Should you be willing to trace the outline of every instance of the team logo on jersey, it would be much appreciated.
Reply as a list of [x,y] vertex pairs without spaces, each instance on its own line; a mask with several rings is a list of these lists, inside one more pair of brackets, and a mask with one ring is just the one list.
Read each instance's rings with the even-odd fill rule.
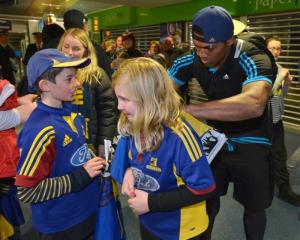
[[161,168],[157,167],[157,160],[159,159],[152,157],[151,156],[150,163],[149,165],[146,165],[146,168],[150,170],[156,171],[157,172],[161,172]]
[[70,161],[73,166],[80,166],[84,164],[86,162],[91,158],[91,156],[88,150],[88,146],[86,143],[79,148],[77,150],[72,156]]
[[135,184],[137,189],[144,190],[148,192],[152,192],[157,191],[160,187],[158,182],[156,179],[149,175],[145,174],[139,169],[133,167],[131,168],[135,179]]
[[72,139],[66,134],[65,134],[63,142],[63,147],[64,147],[70,143],[71,141],[72,143]]

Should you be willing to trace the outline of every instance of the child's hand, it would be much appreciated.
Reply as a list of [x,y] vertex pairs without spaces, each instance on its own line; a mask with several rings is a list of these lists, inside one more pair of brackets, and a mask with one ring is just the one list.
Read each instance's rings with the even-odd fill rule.
[[122,194],[126,195],[130,198],[135,197],[134,181],[134,177],[131,168],[128,168],[126,171],[124,176],[121,190]]
[[147,192],[136,189],[135,192],[135,197],[131,198],[128,200],[128,204],[131,208],[137,215],[141,215],[146,213],[149,212],[148,199],[148,194]]
[[97,176],[101,173],[101,170],[105,167],[106,163],[106,161],[102,158],[98,157],[94,157],[85,163],[83,167],[87,172],[91,178],[93,178]]

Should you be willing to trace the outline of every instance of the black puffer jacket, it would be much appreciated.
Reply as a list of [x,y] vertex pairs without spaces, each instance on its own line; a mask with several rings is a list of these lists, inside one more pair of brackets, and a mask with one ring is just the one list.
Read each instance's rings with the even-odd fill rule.
[[99,83],[90,85],[89,83],[84,83],[82,88],[78,89],[76,96],[73,103],[78,105],[79,111],[85,117],[87,125],[87,134],[88,138],[87,140],[88,144],[92,144],[97,150],[99,145],[103,145],[105,138],[111,140],[115,136],[117,132],[117,128],[116,128],[119,115],[117,108],[117,100],[112,87],[110,79],[103,70],[102,78]]

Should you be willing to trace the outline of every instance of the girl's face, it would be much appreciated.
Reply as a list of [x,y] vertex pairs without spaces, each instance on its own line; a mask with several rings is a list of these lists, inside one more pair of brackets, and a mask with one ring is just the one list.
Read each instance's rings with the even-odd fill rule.
[[63,42],[61,51],[65,54],[72,57],[83,58],[85,54],[85,50],[86,50],[82,43],[77,39],[70,35],[67,35],[64,40]]
[[132,122],[133,119],[136,113],[137,106],[137,102],[131,99],[129,92],[128,92],[125,84],[119,84],[115,86],[114,90],[118,100],[118,110],[122,111],[129,121]]

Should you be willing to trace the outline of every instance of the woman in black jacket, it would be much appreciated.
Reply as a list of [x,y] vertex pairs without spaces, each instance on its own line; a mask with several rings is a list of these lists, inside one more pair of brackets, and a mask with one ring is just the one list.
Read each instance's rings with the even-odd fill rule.
[[112,139],[116,133],[116,126],[118,118],[117,101],[111,85],[111,81],[103,69],[98,66],[97,59],[93,45],[85,31],[78,28],[71,28],[66,31],[59,42],[58,49],[68,55],[80,58],[87,57],[91,58],[91,65],[77,71],[77,79],[83,86],[77,90],[77,93],[73,101],[74,104],[78,105],[80,111],[84,116],[86,120],[87,131],[86,135],[88,144],[94,147],[100,156],[104,156],[104,139],[112,140]]

